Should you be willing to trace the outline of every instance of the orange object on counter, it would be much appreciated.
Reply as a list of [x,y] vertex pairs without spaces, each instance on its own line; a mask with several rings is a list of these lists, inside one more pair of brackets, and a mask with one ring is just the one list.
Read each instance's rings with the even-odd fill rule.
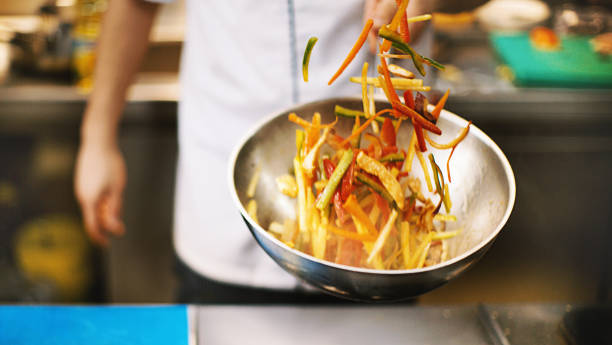
[[554,32],[554,31],[546,27],[539,26],[534,28],[530,32],[530,41],[533,47],[539,50],[552,51],[561,49],[561,44],[559,38]]

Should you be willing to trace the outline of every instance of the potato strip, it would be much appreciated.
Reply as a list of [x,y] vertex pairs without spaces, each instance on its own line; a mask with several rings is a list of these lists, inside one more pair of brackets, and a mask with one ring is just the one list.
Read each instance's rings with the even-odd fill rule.
[[398,214],[395,208],[391,213],[388,219],[380,233],[368,258],[367,259],[367,263],[371,265],[375,258],[379,254],[383,247],[394,225],[394,223],[397,218]]

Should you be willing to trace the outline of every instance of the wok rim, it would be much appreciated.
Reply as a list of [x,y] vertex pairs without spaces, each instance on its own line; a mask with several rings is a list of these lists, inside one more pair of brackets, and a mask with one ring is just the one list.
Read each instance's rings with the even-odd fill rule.
[[[493,231],[476,245],[460,255],[446,261],[430,266],[416,269],[400,270],[385,270],[357,267],[340,264],[320,259],[290,247],[272,235],[252,219],[240,201],[235,185],[234,174],[238,157],[247,142],[267,124],[284,114],[292,112],[296,109],[319,103],[325,103],[355,101],[361,102],[361,98],[353,97],[336,97],[296,104],[271,113],[255,123],[242,137],[232,150],[228,164],[228,182],[233,202],[237,206],[242,217],[249,223],[247,227],[255,230],[281,248],[306,260],[336,269],[360,274],[393,276],[398,275],[414,275],[439,270],[456,264],[476,254],[495,240],[501,231],[505,227],[514,207],[516,196],[516,184],[514,172],[506,156],[496,143],[483,131],[472,122],[468,135],[475,135],[495,152],[496,156],[500,158],[508,181],[509,197],[507,207],[501,220]],[[467,125],[468,121],[453,112],[443,109],[439,116],[457,125]],[[266,249],[262,248],[267,255],[271,256]]]

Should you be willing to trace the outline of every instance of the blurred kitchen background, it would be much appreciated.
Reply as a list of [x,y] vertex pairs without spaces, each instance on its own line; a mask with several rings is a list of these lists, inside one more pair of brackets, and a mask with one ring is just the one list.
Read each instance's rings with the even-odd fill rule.
[[[468,272],[448,284],[417,299],[421,304],[542,302],[596,304],[612,301],[612,182],[612,65],[610,36],[600,36],[612,30],[612,1],[494,0],[475,11],[456,15],[434,14],[433,24],[436,31],[434,58],[448,66],[445,71],[437,74],[432,88],[440,90],[452,89],[447,108],[473,121],[499,144],[512,164],[517,179],[517,200],[510,221],[483,260]],[[183,34],[183,0],[164,6],[153,29],[150,47],[135,85],[131,88],[121,127],[121,143],[130,177],[125,193],[124,216],[128,232],[105,252],[93,247],[85,237],[72,187],[73,169],[77,148],[80,121],[91,83],[91,73],[95,60],[95,42],[106,4],[104,0],[11,0],[0,2],[0,302],[132,303],[173,301],[175,259],[171,238],[176,142],[176,104],[179,92],[177,75]],[[547,27],[542,36],[533,38],[533,27]]]

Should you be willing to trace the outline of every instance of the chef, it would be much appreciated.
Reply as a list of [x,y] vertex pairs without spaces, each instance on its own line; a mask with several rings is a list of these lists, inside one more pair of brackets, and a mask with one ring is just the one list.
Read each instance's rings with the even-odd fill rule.
[[[247,130],[261,117],[298,103],[339,96],[354,96],[360,93],[360,87],[340,79],[330,86],[326,83],[339,66],[361,31],[365,20],[372,18],[375,24],[367,46],[363,48],[345,72],[345,76],[360,75],[363,62],[368,61],[372,69],[369,74],[375,74],[376,31],[381,25],[389,22],[397,7],[395,0],[265,0],[186,0],[186,33],[180,69],[181,95],[178,110],[178,136],[179,146],[174,215],[174,246],[180,262],[178,301],[189,303],[234,302],[296,302],[326,301],[332,299],[304,287],[276,264],[261,250],[245,227],[231,199],[226,179],[229,154]],[[107,246],[110,237],[119,236],[125,231],[121,218],[122,193],[127,180],[125,163],[118,144],[118,128],[127,90],[147,49],[148,37],[159,3],[142,0],[110,0],[98,44],[94,86],[85,111],[81,128],[81,139],[75,173],[75,192],[80,204],[87,233],[94,242]],[[407,10],[409,17],[439,10],[450,12],[473,8],[481,0],[451,1],[411,0]],[[319,39],[311,58],[308,84],[302,81],[300,64],[306,41],[314,35]],[[423,27],[412,26],[416,50],[426,55],[431,45],[432,33],[429,28],[416,37]]]

